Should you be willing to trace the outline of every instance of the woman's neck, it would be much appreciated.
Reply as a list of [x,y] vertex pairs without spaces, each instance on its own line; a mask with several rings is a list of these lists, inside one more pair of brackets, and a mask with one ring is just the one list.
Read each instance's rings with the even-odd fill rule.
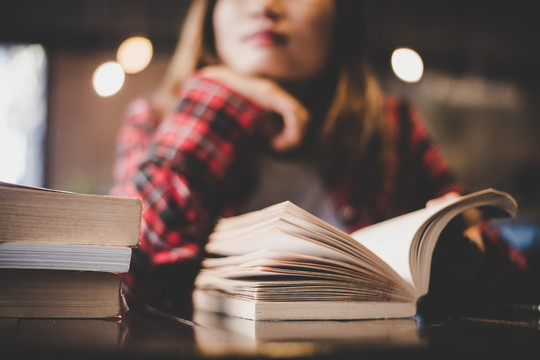
[[331,101],[334,85],[329,76],[320,76],[313,79],[302,81],[278,81],[279,84],[287,91],[304,105],[311,113],[315,112],[319,113],[324,107],[328,107]]
[[335,89],[335,85],[327,75],[326,77],[320,77],[306,81],[293,81],[287,82],[281,81],[277,83],[281,86],[305,106],[309,112],[310,116],[308,126],[304,134],[303,140],[300,146],[284,154],[276,154],[276,156],[289,159],[300,158],[307,160],[316,161],[316,150],[318,142],[319,130],[324,122],[330,105],[333,99],[333,94]]

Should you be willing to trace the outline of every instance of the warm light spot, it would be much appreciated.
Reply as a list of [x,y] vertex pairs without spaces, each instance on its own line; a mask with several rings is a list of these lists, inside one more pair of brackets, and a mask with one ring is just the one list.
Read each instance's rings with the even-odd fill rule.
[[116,62],[111,61],[103,64],[98,67],[94,73],[93,78],[93,85],[95,90],[99,95],[104,97],[113,95],[119,91],[123,85],[125,77],[124,71],[120,65]]
[[417,82],[422,78],[423,72],[423,63],[421,58],[418,53],[411,49],[405,48],[400,48],[395,50],[392,54],[391,61],[392,68],[397,77],[403,81],[412,83]]
[[139,72],[146,68],[150,62],[153,54],[153,48],[149,39],[142,37],[132,37],[125,40],[119,47],[117,53],[117,60],[121,65],[125,72],[131,74]]

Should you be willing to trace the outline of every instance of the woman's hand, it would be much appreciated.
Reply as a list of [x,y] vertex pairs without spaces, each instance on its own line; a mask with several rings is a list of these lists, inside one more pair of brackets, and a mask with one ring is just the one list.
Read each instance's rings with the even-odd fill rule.
[[455,199],[461,196],[460,194],[454,191],[450,192],[449,192],[444,195],[434,199],[427,201],[426,206],[427,207],[435,206],[449,200]]
[[[479,210],[474,208],[465,211],[461,214],[463,227],[463,235],[471,241],[483,252],[485,248],[481,234],[477,226],[482,219],[482,215]],[[450,200],[455,199],[461,196],[458,192],[453,191],[447,193],[440,197],[430,200],[426,203],[426,207],[436,206],[442,203]]]
[[263,124],[263,129],[266,128],[266,133],[272,137],[271,142],[273,148],[279,151],[285,151],[293,148],[299,145],[302,139],[309,118],[309,114],[306,108],[295,98],[276,83],[269,79],[239,74],[222,65],[214,65],[205,67],[201,71],[201,75],[218,80],[240,94],[250,99],[266,110],[280,115],[283,121],[283,128],[276,134],[269,129],[272,124]]
[[[478,278],[482,268],[486,251],[484,241],[478,225],[482,218],[481,212],[474,208],[466,211],[452,220],[445,228],[441,234],[433,255],[430,289],[432,295],[450,298],[462,299],[472,292],[475,286],[479,285]],[[428,201],[426,208],[461,196],[457,193],[452,192],[446,194],[439,198]]]

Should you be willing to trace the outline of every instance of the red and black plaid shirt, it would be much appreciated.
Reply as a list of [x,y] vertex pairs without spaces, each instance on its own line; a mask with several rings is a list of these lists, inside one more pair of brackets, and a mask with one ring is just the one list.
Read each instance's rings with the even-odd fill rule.
[[[175,112],[165,117],[156,125],[152,118],[151,106],[145,98],[139,98],[128,106],[124,123],[119,133],[117,155],[114,172],[116,184],[111,193],[115,195],[140,197],[144,204],[140,247],[134,250],[130,272],[124,276],[125,290],[145,302],[177,313],[189,308],[193,280],[196,275],[206,240],[218,216],[234,215],[239,201],[250,186],[256,131],[258,122],[264,121],[265,112],[253,102],[215,81],[195,75],[185,83],[179,95],[179,104]],[[336,204],[336,210],[352,230],[423,207],[427,201],[453,190],[460,192],[462,187],[452,178],[439,151],[429,140],[417,114],[411,107],[394,99],[387,99],[387,109],[391,132],[393,159],[387,171],[392,187],[375,197],[376,201],[369,204],[353,204],[350,199],[350,186],[343,185],[328,189]]]

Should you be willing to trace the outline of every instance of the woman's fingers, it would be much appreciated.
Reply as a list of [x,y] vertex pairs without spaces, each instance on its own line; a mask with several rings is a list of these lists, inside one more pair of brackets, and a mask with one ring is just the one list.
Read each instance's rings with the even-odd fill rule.
[[[302,140],[306,126],[309,120],[309,113],[305,107],[293,96],[272,80],[265,78],[243,75],[235,73],[231,70],[222,65],[207,66],[202,71],[203,75],[213,78],[222,82],[242,95],[250,99],[267,111],[279,115],[282,121],[282,126],[280,131],[270,131],[275,128],[274,124],[262,124],[261,127],[262,132],[270,136],[272,147],[278,151],[286,151],[299,145]],[[276,119],[268,119],[271,121]]]
[[455,199],[461,196],[460,194],[454,191],[450,192],[449,192],[442,196],[441,197],[429,200],[426,204],[426,207],[429,207],[438,205],[449,200]]
[[309,118],[309,114],[306,108],[294,98],[288,94],[283,93],[281,94],[276,94],[276,102],[272,107],[271,111],[278,113],[282,117],[283,125],[282,129],[272,140],[272,145],[275,150],[282,151],[289,150],[297,146],[301,143]]

